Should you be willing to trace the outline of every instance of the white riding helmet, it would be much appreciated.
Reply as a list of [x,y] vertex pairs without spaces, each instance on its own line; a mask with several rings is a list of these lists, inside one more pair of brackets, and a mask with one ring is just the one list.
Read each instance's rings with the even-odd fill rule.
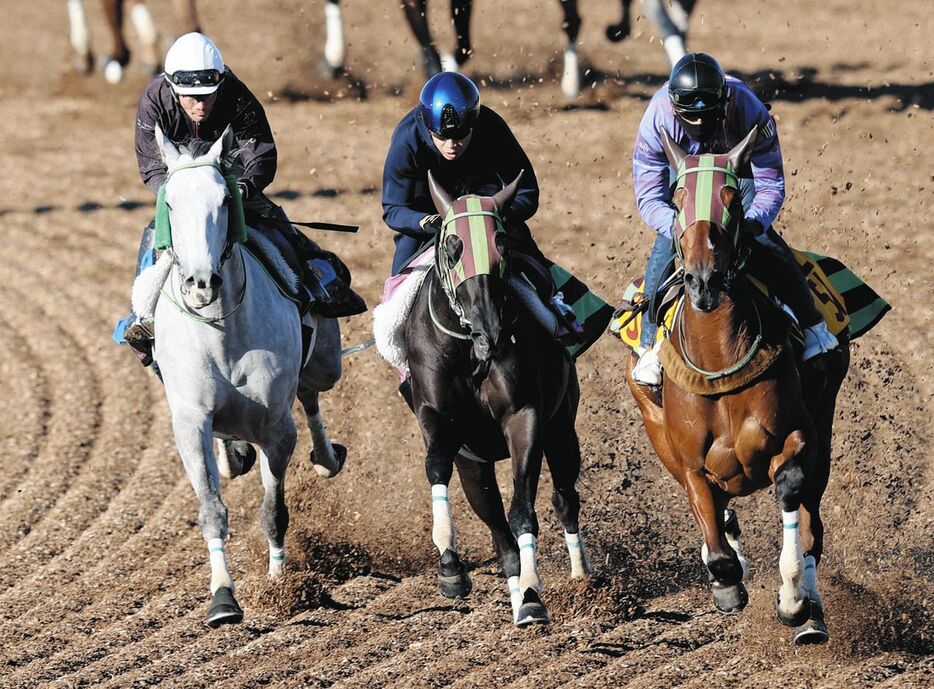
[[199,32],[192,32],[179,37],[166,53],[164,75],[178,95],[205,95],[215,92],[223,81],[225,67],[219,48],[208,38]]

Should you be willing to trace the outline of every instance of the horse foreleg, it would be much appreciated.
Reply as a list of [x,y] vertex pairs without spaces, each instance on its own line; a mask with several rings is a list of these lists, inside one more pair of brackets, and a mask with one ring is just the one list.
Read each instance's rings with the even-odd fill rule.
[[267,537],[269,550],[268,576],[275,579],[281,572],[285,562],[284,538],[289,524],[289,515],[284,496],[285,477],[287,467],[296,443],[296,432],[291,414],[286,413],[278,427],[270,431],[272,441],[261,446],[260,459],[261,478],[265,493],[259,512],[260,525]]
[[799,509],[802,503],[805,483],[804,463],[805,452],[810,450],[806,445],[804,435],[801,431],[795,431],[787,437],[781,454],[773,458],[770,469],[774,481],[776,498],[782,511],[783,533],[783,543],[779,564],[782,582],[775,605],[776,617],[785,625],[798,626],[808,619],[810,606],[803,584],[804,564],[799,529]]
[[454,459],[460,446],[453,428],[444,416],[433,408],[423,404],[418,411],[418,419],[426,447],[425,470],[431,488],[432,524],[432,540],[440,553],[440,564],[438,574],[438,587],[441,594],[447,598],[465,597],[472,589],[472,582],[457,553],[456,534],[449,501],[448,488],[453,473]]
[[67,4],[70,30],[70,42],[75,54],[73,65],[75,70],[80,74],[87,74],[92,71],[94,64],[94,58],[91,51],[90,38],[90,32],[85,13],[83,0],[68,0]]
[[724,521],[725,497],[718,489],[715,495],[714,489],[702,473],[688,470],[685,474],[685,486],[692,512],[703,536],[704,544],[702,551],[702,557],[710,575],[712,596],[716,607],[721,613],[732,614],[741,611],[748,602],[748,594],[742,582],[743,568],[738,556],[724,536]]
[[564,54],[564,63],[561,82],[561,88],[566,97],[572,99],[578,97],[580,90],[580,71],[577,50],[577,40],[582,21],[578,9],[577,0],[559,0],[563,13],[562,28],[566,35],[567,42]]
[[542,449],[539,441],[540,425],[537,410],[528,406],[506,419],[503,430],[510,450],[514,479],[514,493],[509,512],[509,524],[519,546],[520,558],[520,571],[519,584],[523,599],[516,623],[521,626],[533,623],[550,621],[548,613],[541,600],[542,584],[537,567],[537,538],[539,527],[534,506],[541,469]]
[[440,56],[431,36],[427,18],[427,0],[403,0],[403,8],[407,21],[421,48],[424,71],[427,79],[442,71]]
[[474,461],[458,455],[455,460],[461,484],[469,503],[474,511],[490,530],[495,550],[507,581],[514,622],[518,619],[519,610],[522,604],[522,593],[519,585],[520,559],[518,546],[507,521],[500,492],[496,481],[494,464]]
[[208,612],[207,623],[213,627],[227,623],[236,623],[242,620],[243,613],[233,596],[234,583],[228,569],[225,552],[225,542],[228,532],[227,509],[221,499],[220,482],[213,450],[213,442],[210,418],[202,418],[199,422],[192,420],[191,409],[186,409],[173,414],[173,430],[176,446],[191,484],[200,503],[199,520],[203,537],[207,544],[211,569],[210,589],[213,599]]

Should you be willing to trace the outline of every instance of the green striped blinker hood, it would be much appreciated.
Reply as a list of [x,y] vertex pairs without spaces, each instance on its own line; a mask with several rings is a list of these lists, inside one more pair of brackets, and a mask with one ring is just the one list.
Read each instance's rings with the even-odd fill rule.
[[443,255],[446,240],[452,236],[457,236],[463,241],[464,249],[452,268],[445,259],[439,266],[450,295],[454,293],[457,287],[468,279],[482,275],[493,275],[504,278],[506,271],[506,262],[495,242],[496,234],[506,232],[492,198],[475,196],[466,196],[454,201],[449,208],[443,222],[442,230],[438,239],[439,251]]

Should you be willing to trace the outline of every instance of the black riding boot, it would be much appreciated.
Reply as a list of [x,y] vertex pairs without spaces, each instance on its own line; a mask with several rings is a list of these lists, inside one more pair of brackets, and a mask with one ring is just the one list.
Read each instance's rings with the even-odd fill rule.
[[[130,314],[119,322],[118,331],[122,325],[122,333],[115,333],[115,340],[121,339],[129,345],[144,367],[151,365],[153,361],[154,330],[152,321],[142,321],[131,309]],[[155,221],[153,220],[144,228],[138,253],[136,275],[137,276],[146,268],[152,265],[155,261],[154,241],[155,237]]]

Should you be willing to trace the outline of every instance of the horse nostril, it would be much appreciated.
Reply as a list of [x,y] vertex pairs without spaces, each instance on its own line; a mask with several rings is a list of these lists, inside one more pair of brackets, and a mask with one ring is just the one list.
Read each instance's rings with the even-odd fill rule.
[[210,278],[210,286],[214,289],[218,289],[223,283],[223,279],[219,275],[215,274]]
[[696,279],[694,275],[690,273],[686,273],[684,277],[685,283],[688,285],[693,285],[696,281]]
[[712,274],[708,281],[708,288],[713,291],[718,291],[722,289],[724,285],[724,276],[719,272]]

